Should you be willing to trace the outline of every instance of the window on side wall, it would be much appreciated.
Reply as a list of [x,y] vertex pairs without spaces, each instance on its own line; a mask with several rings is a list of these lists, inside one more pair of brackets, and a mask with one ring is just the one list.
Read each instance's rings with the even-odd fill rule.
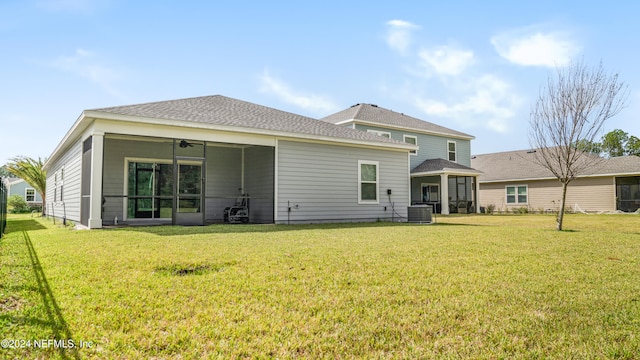
[[391,134],[388,132],[376,130],[368,129],[367,132],[370,133],[387,138],[391,139]]
[[35,202],[35,189],[31,188],[27,188],[25,191],[25,200],[28,202]]
[[379,162],[375,161],[370,161],[360,160],[358,163],[358,175],[359,183],[358,194],[359,204],[378,204],[379,202],[378,195],[379,197]]
[[520,185],[518,186],[506,186],[506,200],[507,204],[528,204],[528,187],[525,185]]
[[456,142],[452,141],[448,141],[447,144],[448,156],[448,160],[453,162],[457,162],[457,155],[456,146]]
[[[403,138],[404,142],[415,145],[417,145],[417,138],[416,136],[408,135],[404,135]],[[417,150],[414,150],[410,151],[411,156],[412,155],[417,155]]]

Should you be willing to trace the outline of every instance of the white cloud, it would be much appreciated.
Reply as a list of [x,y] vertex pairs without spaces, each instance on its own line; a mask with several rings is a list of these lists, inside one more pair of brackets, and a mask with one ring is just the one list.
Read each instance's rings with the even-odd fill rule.
[[403,20],[391,20],[386,23],[388,30],[385,39],[389,47],[394,50],[405,55],[412,41],[412,31],[418,29],[419,26]]
[[339,108],[334,102],[320,95],[308,94],[302,94],[291,89],[289,85],[273,77],[266,70],[260,78],[262,84],[261,91],[266,93],[270,93],[275,95],[283,101],[314,113],[325,115],[337,111]]
[[432,72],[442,75],[458,75],[463,72],[466,68],[473,64],[474,60],[474,55],[472,51],[458,49],[448,46],[441,46],[433,49],[424,49],[420,51],[418,55],[421,62],[421,66],[426,67],[429,74]]
[[98,85],[106,91],[114,95],[121,96],[113,84],[122,78],[121,74],[115,70],[99,63],[93,53],[83,49],[77,49],[75,53],[71,56],[62,56],[50,62],[50,66],[66,72],[71,73],[86,79]]
[[542,66],[551,67],[564,66],[570,63],[571,59],[581,51],[581,47],[572,39],[570,33],[559,31],[544,31],[536,26],[515,29],[496,35],[491,38],[491,42],[499,55],[513,63],[526,66]]
[[415,105],[428,115],[449,119],[466,127],[475,127],[479,124],[496,132],[506,132],[509,128],[509,120],[515,115],[516,109],[521,103],[520,97],[515,94],[508,83],[490,74],[486,74],[477,78],[469,79],[465,84],[452,89],[448,89],[448,93],[453,94],[461,101],[450,103],[428,98],[420,97],[415,97]]

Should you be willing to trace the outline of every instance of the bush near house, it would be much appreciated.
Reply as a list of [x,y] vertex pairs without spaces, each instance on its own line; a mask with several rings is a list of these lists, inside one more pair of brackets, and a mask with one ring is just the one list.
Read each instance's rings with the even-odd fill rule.
[[7,199],[8,209],[9,213],[16,214],[21,214],[29,212],[29,206],[25,199],[19,195],[12,195]]

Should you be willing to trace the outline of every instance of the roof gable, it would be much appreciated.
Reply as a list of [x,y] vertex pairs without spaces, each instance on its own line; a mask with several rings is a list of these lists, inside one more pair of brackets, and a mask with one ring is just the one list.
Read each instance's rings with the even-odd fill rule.
[[400,113],[370,104],[357,104],[349,108],[321,119],[323,121],[335,124],[343,124],[350,121],[367,123],[418,132],[424,132],[437,135],[468,139],[470,140],[475,138],[471,135],[464,133],[416,118]]

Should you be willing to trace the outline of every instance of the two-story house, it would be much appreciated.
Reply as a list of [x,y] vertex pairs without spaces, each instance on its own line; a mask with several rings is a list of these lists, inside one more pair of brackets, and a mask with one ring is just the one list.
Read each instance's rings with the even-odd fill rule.
[[435,212],[444,214],[478,212],[478,185],[477,178],[481,172],[471,168],[471,157],[470,142],[475,138],[470,135],[371,104],[356,104],[350,108],[321,119],[328,122],[416,145],[417,149],[410,152],[409,156],[410,170],[409,174],[412,204],[428,204],[433,206]]
[[359,105],[328,117],[322,121],[235,99],[218,95],[97,109],[84,111],[47,160],[47,215],[64,217],[91,228],[117,224],[165,224],[200,225],[228,220],[233,208],[241,207],[246,222],[287,224],[302,223],[373,221],[406,221],[411,204],[429,204],[442,213],[475,211],[476,177],[479,173],[469,167],[471,136],[371,105]]

